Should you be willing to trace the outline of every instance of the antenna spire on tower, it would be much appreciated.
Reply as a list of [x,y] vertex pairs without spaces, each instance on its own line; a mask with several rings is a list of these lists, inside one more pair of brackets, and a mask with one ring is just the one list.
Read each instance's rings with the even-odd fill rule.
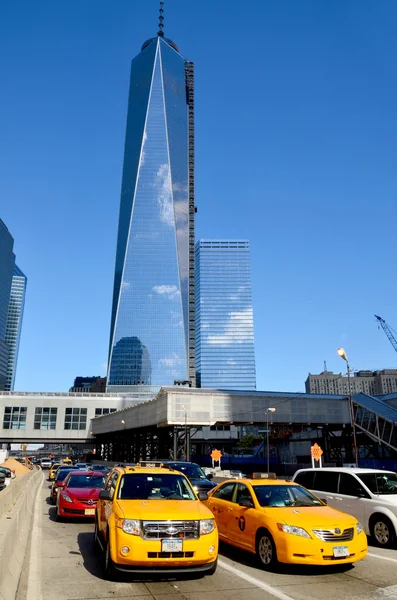
[[164,11],[164,1],[162,0],[160,0],[159,17],[159,25],[158,36],[160,37],[164,37],[164,30],[163,32],[164,26],[164,15],[163,17]]

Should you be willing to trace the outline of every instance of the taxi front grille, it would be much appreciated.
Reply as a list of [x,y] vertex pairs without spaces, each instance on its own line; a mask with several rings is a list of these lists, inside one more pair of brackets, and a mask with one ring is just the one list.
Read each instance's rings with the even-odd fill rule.
[[328,556],[323,556],[323,560],[326,561],[338,561],[350,559],[354,557],[355,555],[354,553],[347,556],[341,557],[335,557],[330,555]]
[[199,539],[199,521],[142,521],[142,538],[146,540],[163,539]]
[[315,535],[325,542],[333,542],[352,541],[354,534],[354,528],[349,528],[340,533],[335,533],[335,530],[330,530],[320,529],[312,530]]
[[148,552],[147,554],[148,558],[161,558],[159,559],[168,558],[193,558],[194,556],[194,552]]

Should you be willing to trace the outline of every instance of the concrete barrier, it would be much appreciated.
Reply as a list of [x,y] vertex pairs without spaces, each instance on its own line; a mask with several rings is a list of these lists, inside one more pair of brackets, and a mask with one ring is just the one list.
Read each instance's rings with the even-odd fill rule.
[[28,542],[30,529],[32,525],[37,489],[43,478],[41,470],[34,470],[13,480],[11,484],[7,489],[0,492],[0,600],[14,600],[16,595]]

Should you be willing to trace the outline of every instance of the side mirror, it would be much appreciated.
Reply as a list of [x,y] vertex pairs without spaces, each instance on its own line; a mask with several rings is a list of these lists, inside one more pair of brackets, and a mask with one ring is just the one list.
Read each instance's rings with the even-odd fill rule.
[[198,497],[200,501],[204,501],[208,499],[208,493],[204,491],[199,491],[198,493]]
[[211,473],[207,475],[207,479],[210,480],[214,479],[213,478],[213,474]]
[[323,503],[323,504],[327,505],[328,503],[326,498],[320,498],[320,499]]
[[363,490],[361,490],[357,492],[357,497],[360,498],[366,498],[368,497],[365,491]]
[[108,501],[112,500],[112,498],[109,490],[101,490],[99,493],[99,499],[102,500],[108,500]]
[[239,502],[239,506],[247,508],[254,508],[254,505],[252,501],[248,499],[244,499]]

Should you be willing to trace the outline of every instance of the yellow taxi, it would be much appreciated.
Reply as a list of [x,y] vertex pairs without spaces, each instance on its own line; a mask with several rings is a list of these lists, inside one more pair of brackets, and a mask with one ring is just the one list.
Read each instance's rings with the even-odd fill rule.
[[55,477],[56,472],[59,466],[61,466],[61,463],[55,463],[50,467],[48,479],[49,481],[53,481]]
[[72,459],[68,458],[64,458],[63,460],[62,458],[62,464],[67,465],[72,465],[73,463]]
[[104,573],[107,578],[113,579],[117,571],[157,574],[194,573],[200,572],[210,576],[216,571],[218,550],[218,533],[214,517],[210,510],[200,501],[207,498],[207,492],[195,493],[189,481],[184,474],[157,462],[145,462],[133,466],[115,467],[109,474],[96,506],[95,531],[95,542],[104,552]]
[[204,504],[212,511],[217,523],[220,540],[232,545],[256,554],[260,567],[269,568],[280,562],[292,564],[325,565],[334,565],[352,563],[363,559],[367,553],[367,538],[361,524],[354,517],[331,508],[323,501],[301,486],[295,483],[274,479],[264,479],[262,473],[256,478],[250,479],[225,481],[212,490]]

